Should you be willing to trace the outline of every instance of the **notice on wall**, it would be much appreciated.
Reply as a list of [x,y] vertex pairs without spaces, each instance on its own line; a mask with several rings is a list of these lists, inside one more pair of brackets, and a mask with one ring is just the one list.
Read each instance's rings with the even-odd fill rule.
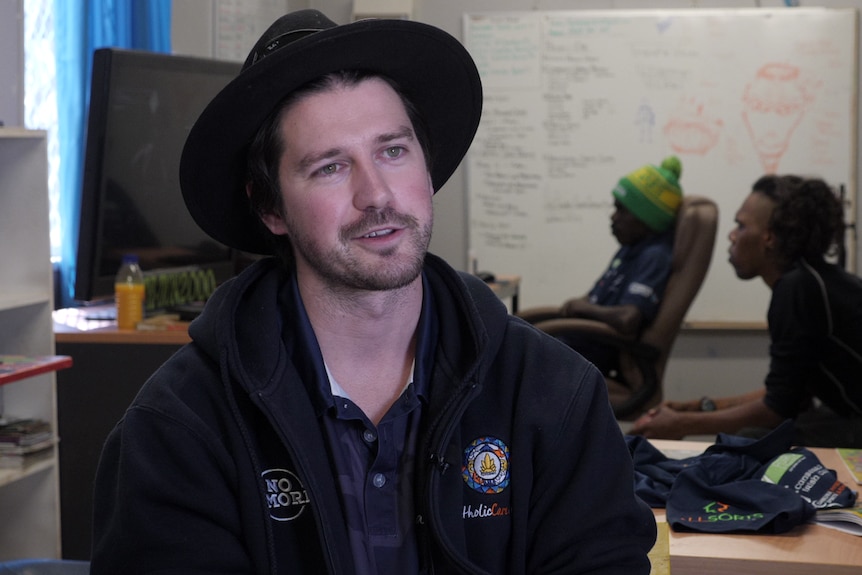
[[216,59],[243,62],[256,42],[271,23],[288,11],[286,0],[215,0],[215,45],[214,54]]

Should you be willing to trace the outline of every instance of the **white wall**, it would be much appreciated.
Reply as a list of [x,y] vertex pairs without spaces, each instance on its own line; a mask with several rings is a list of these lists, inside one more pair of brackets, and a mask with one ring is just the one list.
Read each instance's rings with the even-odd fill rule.
[[[759,388],[768,369],[768,334],[762,330],[684,330],[678,340],[672,355],[665,378],[665,397],[680,399],[708,395],[717,396],[739,393]],[[413,18],[439,27],[462,39],[462,15],[466,12],[525,10],[615,9],[676,8],[785,7],[785,2],[777,0],[745,1],[739,0],[536,0],[413,0]],[[431,249],[459,269],[467,269],[467,200],[463,173],[458,171],[435,197],[436,227]],[[211,31],[205,28],[215,0],[183,0],[174,4],[174,45],[177,52],[205,55],[212,44]],[[290,9],[313,8],[320,10],[339,23],[350,22],[353,0],[287,0]],[[862,9],[862,0],[799,2],[804,6]],[[726,238],[719,237],[716,246],[717,251],[726,249]],[[857,269],[862,269],[860,251],[856,249]],[[856,187],[860,189],[858,173]],[[493,270],[502,274],[507,270]]]
[[172,51],[177,54],[204,57],[213,57],[214,20],[214,0],[182,0],[172,2],[172,31],[171,35]]
[[0,86],[0,122],[6,126],[24,126],[24,93],[23,57],[24,49],[23,0],[0,0],[0,78],[4,79]]

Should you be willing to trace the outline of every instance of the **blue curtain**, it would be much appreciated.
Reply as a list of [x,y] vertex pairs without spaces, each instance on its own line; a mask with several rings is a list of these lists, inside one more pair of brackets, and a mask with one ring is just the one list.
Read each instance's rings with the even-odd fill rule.
[[86,0],[80,1],[54,0],[55,47],[57,78],[58,122],[57,131],[60,157],[59,178],[59,208],[62,240],[59,267],[58,306],[67,307],[73,304],[74,279],[80,209],[80,190],[82,182],[86,124],[93,50],[103,47],[117,47],[170,53],[171,0]]

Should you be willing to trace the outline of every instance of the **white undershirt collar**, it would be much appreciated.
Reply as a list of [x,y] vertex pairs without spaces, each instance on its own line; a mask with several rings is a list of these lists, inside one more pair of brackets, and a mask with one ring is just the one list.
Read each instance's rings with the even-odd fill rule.
[[[325,370],[329,381],[331,393],[333,397],[340,397],[352,400],[349,395],[340,385],[335,379],[325,361],[324,362]],[[412,382],[413,384],[415,364],[415,360],[414,358],[407,381],[401,391],[402,394]]]

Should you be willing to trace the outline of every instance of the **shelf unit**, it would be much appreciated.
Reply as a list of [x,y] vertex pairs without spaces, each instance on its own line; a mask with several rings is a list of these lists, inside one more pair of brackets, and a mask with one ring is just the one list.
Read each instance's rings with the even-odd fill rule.
[[[50,261],[47,148],[45,132],[14,128],[0,128],[0,228],[2,235],[0,254],[3,270],[0,276],[0,354],[35,355],[54,355],[52,270]],[[60,558],[59,476],[57,448],[55,447],[21,469],[0,469],[0,518],[4,519],[0,532],[0,561],[24,558]],[[4,418],[28,417],[45,419],[57,430],[55,373],[49,372],[0,386],[0,405]]]

